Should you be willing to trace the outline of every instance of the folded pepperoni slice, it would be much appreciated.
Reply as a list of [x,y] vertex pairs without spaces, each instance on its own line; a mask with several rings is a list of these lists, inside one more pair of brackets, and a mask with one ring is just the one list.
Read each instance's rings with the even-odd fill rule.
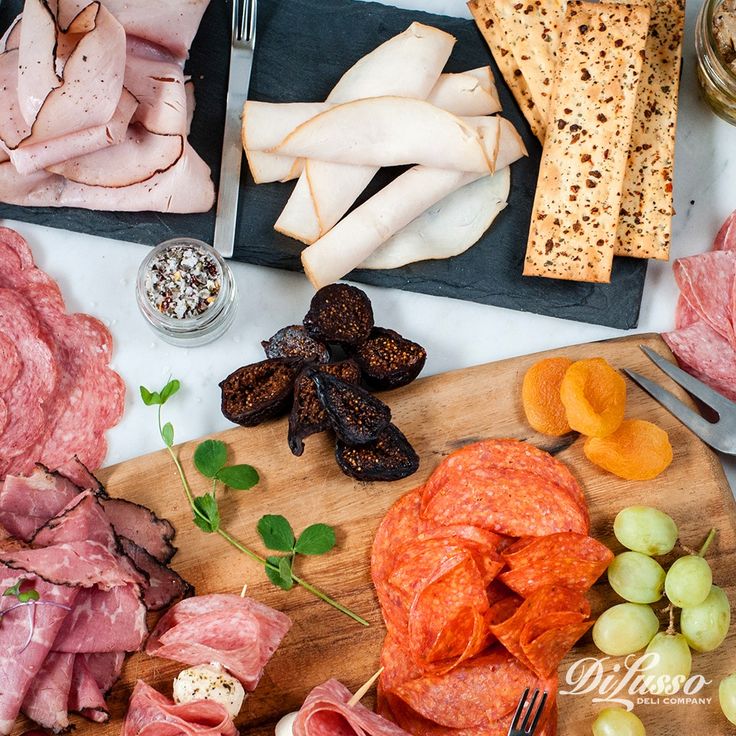
[[589,536],[568,532],[521,540],[502,553],[510,569],[499,577],[504,584],[524,597],[528,597],[539,588],[552,584],[557,584],[582,591],[588,590],[607,568],[613,558],[612,552],[604,545]]
[[560,662],[576,643],[588,630],[594,624],[582,614],[575,612],[556,612],[528,622],[521,633],[520,644],[526,658],[534,672],[541,677],[550,677],[554,675]]

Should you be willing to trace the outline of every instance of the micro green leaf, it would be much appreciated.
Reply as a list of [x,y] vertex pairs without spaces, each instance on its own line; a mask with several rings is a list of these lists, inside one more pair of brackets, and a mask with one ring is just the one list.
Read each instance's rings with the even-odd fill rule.
[[290,590],[293,586],[293,580],[290,574],[289,579],[283,578],[281,574],[281,559],[289,559],[276,556],[270,556],[266,558],[265,572],[267,576],[272,583],[284,590]]
[[194,453],[194,464],[198,471],[207,478],[216,478],[227,461],[227,448],[224,442],[210,439],[199,444]]
[[195,511],[194,522],[199,528],[208,533],[216,532],[219,528],[220,522],[220,515],[218,505],[215,497],[211,494],[204,494],[193,499],[193,506]]
[[174,430],[173,426],[171,422],[167,422],[161,429],[161,435],[167,447],[172,447],[174,443]]
[[151,392],[145,387],[141,385],[140,388],[140,394],[143,401],[145,405],[150,406],[154,405],[161,404],[161,398],[158,392]]
[[160,399],[161,404],[164,404],[172,396],[179,391],[181,385],[179,380],[175,379],[171,379],[164,387],[159,393]]
[[332,550],[336,543],[335,534],[333,528],[325,524],[320,523],[309,526],[301,533],[295,546],[295,552],[307,555],[321,555]]
[[38,591],[33,589],[20,593],[17,597],[20,603],[26,603],[32,601],[38,601],[40,598]]
[[259,482],[259,475],[255,468],[246,464],[237,465],[222,467],[217,473],[215,477],[219,480],[226,486],[234,490],[249,490]]
[[3,597],[7,597],[11,596],[17,598],[20,594],[20,588],[21,580],[19,580],[12,586],[7,588],[3,593]]
[[279,562],[279,570],[280,576],[284,581],[288,583],[289,587],[293,587],[293,577],[292,570],[293,558],[289,556],[283,556]]
[[290,552],[294,549],[295,539],[291,525],[285,517],[278,515],[265,515],[259,521],[257,527],[258,532],[267,548],[273,550]]

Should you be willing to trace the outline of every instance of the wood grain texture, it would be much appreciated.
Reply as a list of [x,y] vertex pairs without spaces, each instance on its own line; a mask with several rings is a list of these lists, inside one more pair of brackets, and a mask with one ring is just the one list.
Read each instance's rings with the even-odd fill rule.
[[[526,423],[520,401],[520,387],[524,372],[539,355],[513,359],[423,379],[404,389],[385,394],[397,422],[421,455],[421,468],[415,476],[400,483],[365,485],[352,482],[338,471],[332,456],[333,447],[327,436],[308,438],[303,458],[294,458],[287,449],[285,420],[249,430],[238,428],[217,435],[230,447],[230,462],[252,462],[261,473],[262,483],[253,492],[230,492],[222,503],[226,529],[243,542],[263,551],[254,526],[263,513],[283,513],[298,530],[321,520],[336,526],[339,547],[326,557],[301,560],[298,572],[371,622],[365,629],[300,589],[284,592],[267,583],[263,570],[213,535],[206,535],[194,527],[172,463],[163,451],[111,467],[100,473],[111,494],[142,502],[173,521],[178,530],[175,568],[195,585],[198,593],[237,592],[248,582],[249,594],[289,614],[295,625],[267,668],[258,690],[248,699],[240,720],[241,732],[250,736],[270,735],[279,716],[298,708],[310,688],[334,676],[355,690],[376,671],[384,630],[369,576],[369,553],[374,533],[384,513],[403,493],[424,482],[442,457],[465,444],[485,437],[512,437],[527,440],[554,453],[568,463],[584,487],[590,505],[594,535],[620,552],[611,530],[616,511],[635,502],[656,505],[676,518],[684,543],[698,547],[712,525],[720,531],[711,554],[715,580],[736,600],[736,519],[733,497],[717,457],[669,414],[629,381],[628,417],[650,419],[669,431],[676,459],[665,474],[652,482],[624,482],[595,468],[584,458],[581,439],[552,439],[533,434]],[[694,671],[713,681],[697,697],[711,698],[710,705],[666,705],[636,706],[650,736],[680,736],[693,733],[732,734],[717,706],[717,681],[736,666],[729,654],[734,645],[733,632],[719,653],[694,655]],[[117,736],[131,688],[139,677],[170,696],[172,680],[180,665],[138,654],[127,660],[123,678],[111,695],[112,721],[103,727],[76,720],[78,735]],[[637,349],[641,342],[669,355],[660,337],[649,334],[554,351],[576,358],[603,356],[618,368],[631,367],[671,388],[675,387]],[[560,696],[560,736],[589,734],[591,720],[601,707],[588,696]],[[583,656],[596,656],[589,633],[560,667],[561,688],[569,665]],[[594,614],[616,601],[607,584],[599,583],[592,591]],[[195,442],[179,448],[191,482],[200,493],[208,489],[189,463]],[[609,670],[618,660],[605,663]]]

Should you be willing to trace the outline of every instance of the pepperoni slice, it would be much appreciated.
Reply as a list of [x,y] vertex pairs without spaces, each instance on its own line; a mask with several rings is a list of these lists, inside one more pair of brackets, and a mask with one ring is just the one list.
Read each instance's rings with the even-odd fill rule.
[[550,677],[555,674],[558,666],[564,657],[593,624],[593,621],[588,621],[582,613],[572,612],[555,612],[527,623],[521,634],[520,644],[526,658],[534,672],[541,677]]
[[586,592],[605,571],[613,558],[612,552],[604,545],[589,536],[569,532],[528,539],[522,539],[502,554],[511,569],[500,576],[504,584],[526,598],[540,588],[552,584],[556,584]]

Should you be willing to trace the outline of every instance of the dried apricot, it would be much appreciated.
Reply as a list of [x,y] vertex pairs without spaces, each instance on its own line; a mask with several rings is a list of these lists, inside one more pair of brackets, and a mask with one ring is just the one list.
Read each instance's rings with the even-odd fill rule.
[[560,388],[562,380],[568,368],[572,365],[572,361],[565,357],[555,357],[541,360],[529,368],[524,377],[522,388],[522,398],[524,410],[528,421],[532,428],[543,434],[554,436],[561,436],[570,432],[571,428],[568,422],[565,409],[560,397]]
[[626,385],[622,376],[603,358],[594,358],[575,362],[568,368],[561,382],[560,391],[561,400],[565,408],[567,419],[571,428],[587,436],[602,438],[616,431],[623,421],[626,398]]
[[616,431],[605,438],[588,438],[584,446],[584,451],[589,460],[600,467],[622,478],[629,480],[649,480],[655,478],[672,463],[673,453],[667,432],[647,420],[625,420]]

